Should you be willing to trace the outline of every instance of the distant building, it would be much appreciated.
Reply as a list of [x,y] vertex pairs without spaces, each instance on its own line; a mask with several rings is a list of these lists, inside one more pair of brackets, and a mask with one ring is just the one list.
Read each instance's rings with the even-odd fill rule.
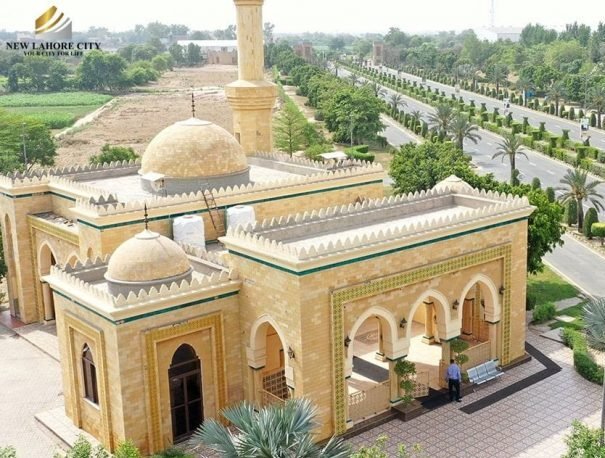
[[495,42],[501,40],[509,40],[513,42],[518,42],[521,36],[522,28],[516,27],[490,27],[492,28],[474,30],[477,36],[480,40],[486,40],[490,42]]
[[383,65],[385,61],[385,46],[383,42],[373,42],[373,53],[372,62],[374,66]]
[[190,44],[194,44],[200,47],[205,61],[210,64],[237,65],[238,61],[237,46],[237,40],[179,40],[177,43],[181,46],[186,47]]
[[296,45],[294,49],[295,53],[306,61],[308,62],[312,60],[314,53],[313,46],[311,42],[303,42]]

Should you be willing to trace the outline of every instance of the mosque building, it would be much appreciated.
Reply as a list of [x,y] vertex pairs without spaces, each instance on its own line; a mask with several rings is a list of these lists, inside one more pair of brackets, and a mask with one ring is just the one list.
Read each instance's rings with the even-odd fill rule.
[[401,357],[417,362],[418,389],[439,388],[452,339],[462,338],[470,343],[468,367],[496,358],[503,367],[524,358],[527,237],[527,220],[533,209],[525,198],[476,190],[453,175],[427,192],[385,198],[382,166],[354,161],[323,163],[271,153],[271,118],[277,89],[263,77],[262,0],[234,0],[237,10],[239,79],[225,89],[234,113],[234,135],[209,122],[193,117],[165,128],[149,144],[140,162],[42,170],[0,177],[0,211],[11,314],[24,322],[57,322],[66,416],[110,449],[129,438],[145,453],[157,452],[189,436],[206,418],[219,418],[221,409],[246,400],[258,406],[278,404],[295,397],[308,397],[319,408],[318,440],[342,433],[367,418],[399,403],[402,395],[393,367]]

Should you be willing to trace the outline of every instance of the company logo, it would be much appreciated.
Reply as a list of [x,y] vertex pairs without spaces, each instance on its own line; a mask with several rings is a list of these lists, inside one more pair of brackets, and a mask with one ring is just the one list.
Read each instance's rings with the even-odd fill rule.
[[8,41],[6,44],[6,50],[23,51],[24,55],[29,56],[33,55],[40,56],[58,57],[63,56],[82,57],[85,51],[96,50],[101,50],[101,42],[92,41],[72,42],[72,20],[58,10],[56,6],[52,6],[35,20],[35,37],[30,37],[20,38],[19,41]]
[[35,20],[35,35],[47,41],[71,40],[72,36],[72,24],[71,19],[67,17],[54,6],[52,6]]

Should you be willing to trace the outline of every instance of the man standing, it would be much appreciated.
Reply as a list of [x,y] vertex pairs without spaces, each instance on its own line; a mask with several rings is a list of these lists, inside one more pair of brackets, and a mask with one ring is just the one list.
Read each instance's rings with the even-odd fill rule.
[[456,401],[461,402],[460,390],[461,374],[460,367],[456,364],[454,359],[450,359],[450,364],[447,369],[446,377],[448,382],[448,386],[450,401],[451,403],[454,399],[454,389],[456,394]]

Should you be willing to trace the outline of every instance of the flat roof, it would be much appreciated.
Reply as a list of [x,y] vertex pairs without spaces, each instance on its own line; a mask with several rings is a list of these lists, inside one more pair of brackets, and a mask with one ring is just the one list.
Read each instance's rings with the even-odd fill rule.
[[[108,191],[117,196],[118,200],[121,202],[135,201],[150,198],[156,195],[144,190],[141,185],[139,174],[135,172],[128,175],[120,176],[106,177],[89,180],[81,181],[80,182],[99,189]],[[299,176],[302,174],[285,171],[257,165],[250,165],[250,181],[242,184],[255,183],[267,183],[278,180]],[[317,169],[316,172],[320,172],[323,170]]]

